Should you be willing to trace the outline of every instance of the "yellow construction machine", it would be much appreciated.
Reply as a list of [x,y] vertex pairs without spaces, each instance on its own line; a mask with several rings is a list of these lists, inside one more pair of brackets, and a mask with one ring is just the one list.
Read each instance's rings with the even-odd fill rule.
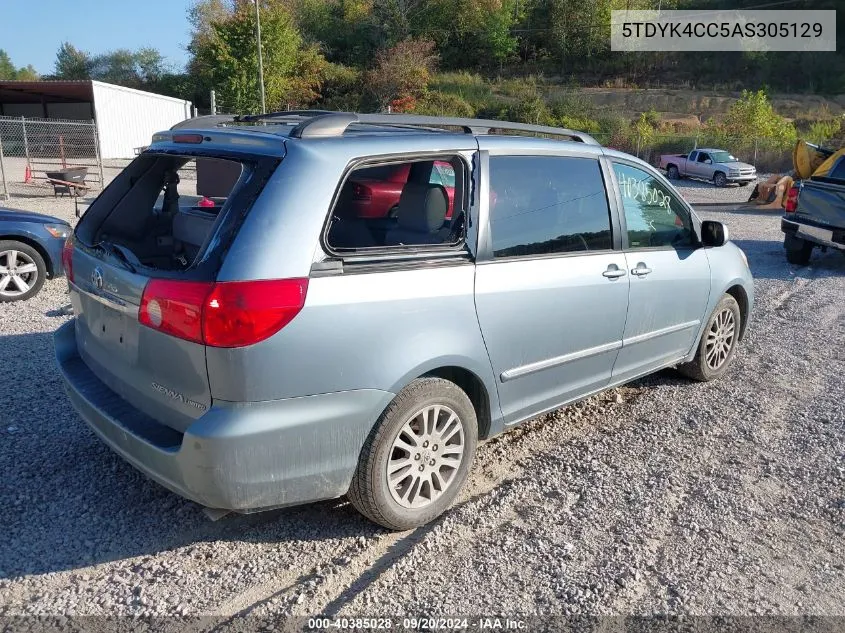
[[764,182],[758,183],[748,200],[768,209],[780,209],[784,207],[788,192],[793,185],[795,181],[812,177],[823,177],[827,175],[836,161],[845,154],[845,147],[837,151],[817,146],[799,138],[793,150],[793,160],[794,172],[786,175],[782,174],[773,175]]

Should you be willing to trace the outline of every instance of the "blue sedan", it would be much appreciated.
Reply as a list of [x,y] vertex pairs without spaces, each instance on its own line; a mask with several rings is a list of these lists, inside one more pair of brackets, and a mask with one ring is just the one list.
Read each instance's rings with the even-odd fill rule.
[[62,257],[63,244],[72,231],[72,227],[66,221],[51,216],[4,208],[0,208],[0,302],[5,302],[29,299],[40,291],[46,278],[54,278],[63,274]]

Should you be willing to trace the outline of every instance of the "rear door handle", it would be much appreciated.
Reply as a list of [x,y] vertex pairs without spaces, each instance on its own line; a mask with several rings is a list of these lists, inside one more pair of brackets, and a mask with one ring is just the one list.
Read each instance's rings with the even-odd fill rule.
[[632,269],[631,272],[633,275],[640,276],[644,276],[650,274],[652,271],[652,269],[647,267],[644,263],[641,262],[637,264],[637,267]]
[[610,264],[607,269],[607,270],[602,273],[605,277],[612,279],[616,279],[626,275],[626,270],[618,268],[615,264]]

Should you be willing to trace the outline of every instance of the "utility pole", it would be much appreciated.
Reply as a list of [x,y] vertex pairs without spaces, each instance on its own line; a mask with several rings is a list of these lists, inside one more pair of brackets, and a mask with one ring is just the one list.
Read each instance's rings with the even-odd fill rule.
[[258,79],[260,96],[261,114],[266,114],[265,92],[263,74],[263,59],[261,41],[260,12],[260,0],[254,0],[256,16],[256,41],[258,57]]

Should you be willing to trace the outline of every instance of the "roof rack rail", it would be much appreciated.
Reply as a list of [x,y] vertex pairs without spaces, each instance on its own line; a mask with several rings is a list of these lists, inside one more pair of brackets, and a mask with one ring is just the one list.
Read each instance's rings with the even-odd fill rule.
[[322,110],[292,110],[290,111],[274,112],[262,114],[236,115],[204,115],[187,119],[176,124],[169,129],[173,130],[189,128],[190,129],[204,129],[217,127],[223,125],[242,123],[254,123],[266,120],[279,119],[295,124],[317,116],[338,114],[334,111]]
[[337,114],[337,111],[323,110],[291,110],[287,111],[282,111],[259,114],[240,115],[236,118],[236,122],[255,122],[270,119],[297,119],[306,118],[323,115]]
[[[355,124],[380,125],[392,125],[406,127],[429,127],[448,126],[462,128],[466,134],[489,134],[491,130],[517,131],[568,137],[575,141],[593,145],[600,145],[593,137],[585,133],[564,128],[496,120],[399,114],[324,113],[320,112],[299,123],[292,131],[290,136],[296,138],[322,138],[342,135],[349,126]],[[289,113],[277,113],[278,118],[286,118]]]
[[342,136],[350,125],[356,124],[404,127],[436,128],[445,126],[461,128],[465,133],[479,135],[490,134],[490,130],[516,131],[567,137],[575,141],[593,145],[600,145],[593,137],[585,133],[564,128],[496,120],[402,114],[371,114],[317,110],[293,110],[251,115],[207,115],[188,119],[173,126],[171,130],[187,128],[201,129],[216,127],[220,125],[266,121],[286,122],[295,125],[289,136],[296,138],[321,138]]

